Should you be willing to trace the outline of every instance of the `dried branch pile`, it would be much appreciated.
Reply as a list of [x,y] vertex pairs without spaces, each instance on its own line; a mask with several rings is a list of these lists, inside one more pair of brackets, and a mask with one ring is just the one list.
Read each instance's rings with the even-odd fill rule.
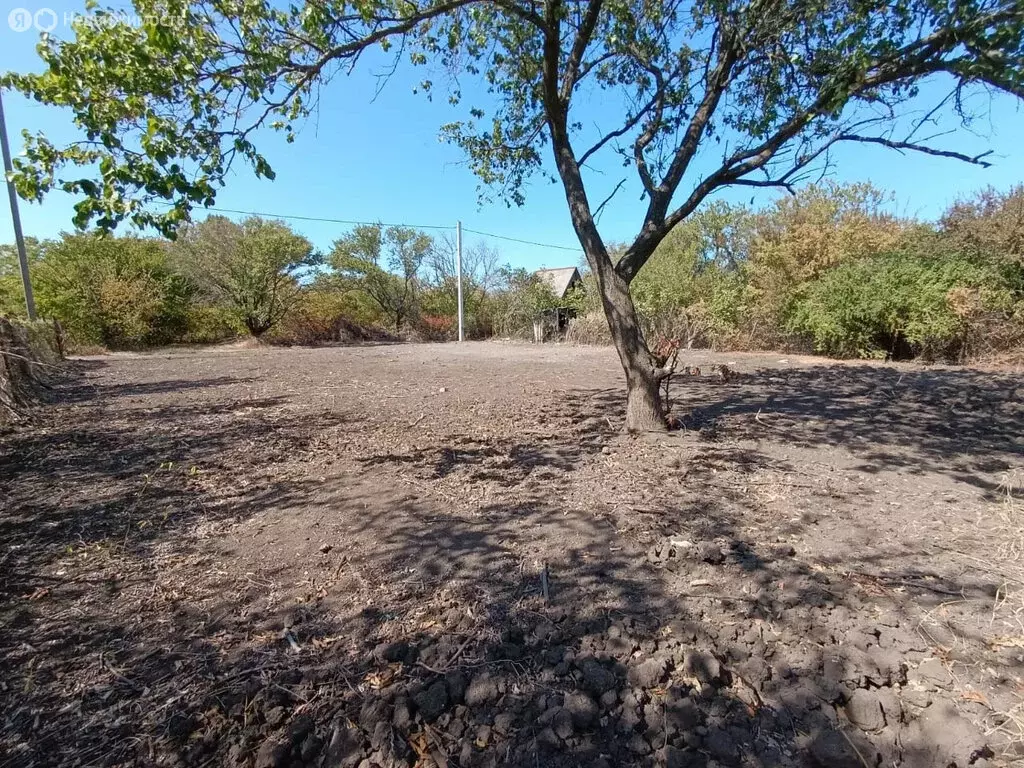
[[43,390],[48,389],[46,370],[55,370],[54,364],[60,360],[60,354],[41,326],[29,328],[0,317],[0,427],[23,421],[28,418],[28,409],[32,403],[38,401]]

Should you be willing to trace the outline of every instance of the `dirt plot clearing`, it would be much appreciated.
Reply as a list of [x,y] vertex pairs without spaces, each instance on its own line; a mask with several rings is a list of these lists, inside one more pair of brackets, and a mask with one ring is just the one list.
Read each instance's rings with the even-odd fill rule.
[[611,349],[493,344],[316,349],[204,349],[81,360],[37,426],[0,437],[0,764],[7,766],[143,765],[346,766],[986,766],[1010,764],[1024,755],[1024,384],[1019,376],[969,370],[838,363],[773,355],[687,355],[681,363],[702,369],[673,383],[674,413],[686,428],[665,436],[630,438],[620,433],[623,398],[619,365]]

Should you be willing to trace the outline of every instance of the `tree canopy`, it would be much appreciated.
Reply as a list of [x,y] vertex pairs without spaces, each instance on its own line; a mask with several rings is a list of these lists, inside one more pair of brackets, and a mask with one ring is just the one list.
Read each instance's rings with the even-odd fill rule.
[[340,275],[355,280],[359,288],[372,298],[392,321],[395,331],[401,331],[403,323],[416,309],[421,290],[421,267],[434,246],[430,236],[409,227],[385,227],[378,225],[358,225],[348,234],[335,242],[330,257],[330,263]]
[[59,318],[65,329],[81,345],[99,345],[115,348],[131,348],[171,342],[184,329],[191,290],[187,281],[167,264],[167,242],[133,236],[118,238],[90,233],[74,233],[39,245],[36,258],[30,263],[40,311],[44,316]]
[[249,216],[239,224],[220,216],[213,216],[200,223],[185,227],[173,248],[177,265],[199,294],[210,303],[228,306],[237,318],[253,336],[259,337],[280,321],[291,309],[299,298],[299,279],[305,272],[321,263],[322,258],[306,238],[294,232],[282,222]]

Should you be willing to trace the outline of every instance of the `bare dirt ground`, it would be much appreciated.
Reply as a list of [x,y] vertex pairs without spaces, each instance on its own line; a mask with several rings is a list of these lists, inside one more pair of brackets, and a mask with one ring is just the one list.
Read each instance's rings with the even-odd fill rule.
[[[491,344],[180,351],[81,360],[33,427],[0,437],[0,760],[2,766],[573,766],[995,766],[1021,760],[1024,735],[1024,382],[1016,375],[953,369],[837,363],[773,355],[689,355],[681,362],[703,371],[674,383],[675,413],[687,428],[664,437],[633,439],[620,433],[623,396],[619,366],[611,349]],[[739,373],[725,380],[710,371],[714,362]]]

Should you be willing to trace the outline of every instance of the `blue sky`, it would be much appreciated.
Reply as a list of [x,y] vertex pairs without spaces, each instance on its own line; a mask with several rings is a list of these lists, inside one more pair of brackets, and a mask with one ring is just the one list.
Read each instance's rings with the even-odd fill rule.
[[[275,182],[257,180],[241,166],[218,196],[217,207],[277,214],[392,223],[452,226],[461,218],[464,227],[526,240],[575,248],[576,243],[561,188],[538,176],[531,182],[525,207],[508,209],[501,201],[479,206],[476,179],[464,165],[460,149],[438,141],[439,125],[464,116],[464,111],[450,108],[441,88],[432,102],[411,91],[427,72],[401,68],[379,94],[376,73],[384,67],[371,65],[348,77],[339,76],[323,91],[320,112],[305,125],[294,144],[286,144],[282,136],[268,131],[256,141],[278,174]],[[900,155],[881,148],[850,145],[835,154],[835,180],[868,181],[896,195],[898,212],[933,219],[958,197],[988,185],[1003,189],[1024,180],[1024,111],[1012,97],[994,98],[988,118],[941,140],[946,147],[973,154],[992,148],[994,167],[985,169],[954,161],[917,155]],[[644,205],[640,200],[635,173],[613,160],[588,175],[588,190],[595,205],[625,176],[630,180],[603,214],[599,224],[606,241],[630,240],[640,222]],[[13,152],[21,150],[20,130],[42,130],[55,141],[74,137],[68,115],[7,92],[5,103]],[[71,198],[56,192],[41,205],[21,203],[25,234],[44,238],[71,228]],[[37,31],[14,32],[0,13],[0,70],[38,70]],[[488,239],[511,265],[532,268],[576,263],[580,253]],[[294,221],[290,222],[323,250],[348,228],[343,224]],[[610,123],[618,109],[596,96],[587,99],[577,115],[587,125]],[[69,36],[63,14],[84,10],[82,0],[48,0],[58,19],[57,36]],[[745,188],[723,193],[725,199],[759,204],[779,193]],[[0,209],[0,243],[14,240],[8,211]],[[463,82],[467,105],[473,101],[472,85]],[[42,5],[21,0],[17,4],[36,12]],[[951,120],[940,129],[958,128]],[[467,233],[468,242],[481,239]]]

